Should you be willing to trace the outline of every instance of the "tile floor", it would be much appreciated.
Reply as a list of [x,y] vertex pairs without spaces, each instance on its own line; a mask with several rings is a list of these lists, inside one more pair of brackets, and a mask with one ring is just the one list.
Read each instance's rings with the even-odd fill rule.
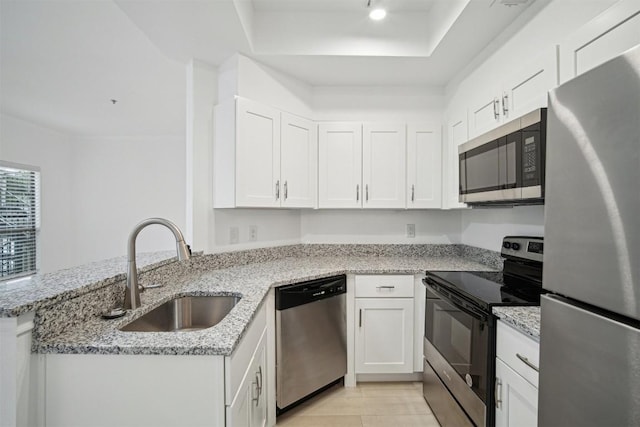
[[341,385],[337,385],[278,417],[276,425],[282,427],[314,426],[319,427],[381,427],[385,426],[396,427],[439,427],[439,424],[422,396],[422,383],[403,382],[405,383],[359,383],[356,388],[346,388]]

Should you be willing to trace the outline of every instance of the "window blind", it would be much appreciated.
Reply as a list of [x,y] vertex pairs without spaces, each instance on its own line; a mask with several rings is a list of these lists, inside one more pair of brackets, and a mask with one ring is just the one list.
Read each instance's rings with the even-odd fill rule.
[[37,259],[37,244],[40,225],[40,168],[0,161],[0,281],[36,273],[38,264]]

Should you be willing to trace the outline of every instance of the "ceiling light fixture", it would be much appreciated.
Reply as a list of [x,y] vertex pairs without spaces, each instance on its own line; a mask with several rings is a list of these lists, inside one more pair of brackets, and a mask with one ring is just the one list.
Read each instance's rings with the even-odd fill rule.
[[[369,14],[369,18],[373,20],[378,21],[384,19],[386,16],[386,10],[382,8],[378,7],[373,9],[372,9]],[[371,8],[371,0],[368,0],[367,7],[367,8]]]

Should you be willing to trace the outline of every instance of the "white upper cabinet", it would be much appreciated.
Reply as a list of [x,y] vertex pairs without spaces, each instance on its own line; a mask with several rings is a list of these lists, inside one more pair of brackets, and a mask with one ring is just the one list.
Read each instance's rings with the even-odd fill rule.
[[501,87],[496,80],[489,85],[480,85],[474,89],[474,93],[468,94],[470,99],[468,112],[469,138],[473,138],[486,132],[496,127],[502,123],[503,119],[500,111],[501,107]]
[[311,121],[286,113],[281,114],[281,140],[280,177],[282,185],[281,206],[295,208],[313,208],[316,204],[317,172],[317,126]]
[[214,168],[214,207],[219,208],[242,207],[265,207],[314,208],[316,201],[317,173],[317,126],[313,122],[247,99],[236,97],[235,99],[216,106],[215,113]]
[[321,123],[318,127],[318,145],[319,149],[318,158],[318,180],[319,194],[318,207],[323,208],[358,208],[362,206],[362,127],[360,123]]
[[273,108],[242,98],[238,98],[236,108],[236,207],[276,207],[280,206],[281,189],[282,185],[280,181],[280,112]]
[[553,46],[521,67],[516,69],[506,77],[503,83],[503,90],[501,102],[501,114],[505,122],[522,116],[538,108],[547,107],[547,92],[557,86],[559,82],[558,71],[558,56],[557,47]]
[[618,55],[640,43],[640,2],[636,0],[621,0],[582,27],[560,44],[561,66],[561,79],[563,83]]
[[363,204],[364,208],[405,208],[406,156],[406,126],[402,124],[364,124],[363,129],[363,153],[362,162],[364,197]]
[[437,123],[409,124],[407,128],[407,174],[406,195],[407,209],[432,208],[442,208],[442,156],[441,125]]
[[557,47],[547,49],[533,59],[519,66],[506,69],[498,75],[488,84],[480,86],[476,93],[470,95],[471,101],[469,105],[469,140],[491,130],[504,123],[517,118],[535,109],[547,106],[547,91],[557,86],[558,82],[558,61]]
[[464,109],[453,110],[447,121],[447,133],[446,140],[444,144],[443,163],[443,167],[444,171],[443,176],[443,207],[448,209],[457,208],[465,208],[466,204],[459,202],[459,169],[458,146],[464,143],[468,140],[468,130],[467,111]]

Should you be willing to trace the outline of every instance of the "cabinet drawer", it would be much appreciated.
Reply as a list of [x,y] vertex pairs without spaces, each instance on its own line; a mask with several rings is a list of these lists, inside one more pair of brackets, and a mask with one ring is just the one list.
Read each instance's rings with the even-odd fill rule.
[[499,321],[497,329],[496,348],[496,356],[515,371],[536,387],[538,387],[538,372],[535,368],[539,368],[539,343],[521,333],[506,323]]
[[356,298],[375,298],[379,297],[384,298],[405,297],[412,298],[414,295],[414,284],[413,275],[362,275],[355,277],[355,294]]

